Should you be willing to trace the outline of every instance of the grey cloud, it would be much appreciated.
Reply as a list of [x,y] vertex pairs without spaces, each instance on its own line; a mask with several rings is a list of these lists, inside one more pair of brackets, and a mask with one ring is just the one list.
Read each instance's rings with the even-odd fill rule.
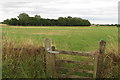
[[28,2],[9,2],[1,4],[1,8],[15,8],[22,7],[26,7],[24,6],[30,3]]
[[[47,18],[45,17],[52,18],[56,18],[61,16],[65,17],[66,16],[81,17],[87,19],[91,20],[89,21],[97,22],[101,22],[105,21],[106,23],[110,21],[111,22],[117,21],[117,16],[116,16],[118,12],[117,11],[117,5],[110,5],[105,7],[101,5],[100,5],[98,6],[94,4],[97,3],[98,5],[100,1],[100,4],[104,3],[103,2],[107,3],[106,1],[100,0],[102,1],[98,0],[92,0],[94,1],[88,0],[81,0],[83,1],[77,0],[68,0],[70,1],[62,0],[33,0],[35,1],[30,0],[25,2],[23,0],[19,0],[17,1],[13,0],[13,2],[9,1],[10,2],[5,2],[0,5],[0,11],[2,11],[2,13],[0,13],[0,14],[4,16],[4,19],[8,17],[12,17],[18,15],[19,15],[19,13],[25,12],[33,16],[33,15],[37,14],[42,15],[40,16]],[[109,2],[114,2],[111,0],[109,0]]]

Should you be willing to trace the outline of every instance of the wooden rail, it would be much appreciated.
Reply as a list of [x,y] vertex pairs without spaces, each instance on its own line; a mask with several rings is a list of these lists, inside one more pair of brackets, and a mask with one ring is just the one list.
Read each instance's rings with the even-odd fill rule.
[[83,62],[79,61],[67,60],[56,60],[57,63],[66,63],[64,62],[71,63],[83,65],[93,65],[93,63],[91,62],[87,62],[83,61],[85,62],[81,61]]
[[76,72],[79,72],[82,73],[80,72],[85,73],[92,73],[93,75],[93,71],[80,69],[72,68],[67,68],[61,67],[57,67],[58,71],[60,68],[60,70],[64,70]]
[[[75,75],[71,75],[71,73],[76,72],[84,73],[88,73],[93,74],[93,77],[91,78],[102,78],[103,66],[103,61],[105,49],[106,42],[102,40],[100,42],[99,48],[97,52],[96,53],[88,52],[75,51],[61,50],[56,50],[54,46],[51,46],[51,42],[50,39],[46,38],[44,42],[45,52],[42,54],[44,55],[45,69],[46,73],[47,73],[51,76],[49,77],[53,77],[55,78],[60,76],[61,75],[62,75],[61,78],[72,78],[70,77],[75,78],[89,78],[84,76],[83,77]],[[84,56],[94,58],[93,62],[86,61],[86,62],[77,61],[71,60],[57,60],[56,55],[60,55],[58,54],[73,55]],[[73,68],[67,68],[61,67],[56,65],[57,62],[57,64],[62,63],[68,63],[79,64],[79,66],[88,65],[93,65],[94,69],[93,71],[89,70],[87,70],[79,69],[79,67]],[[67,74],[59,74],[57,73],[60,69],[61,70],[61,69],[69,71]]]
[[84,52],[76,51],[72,51],[62,50],[52,51],[48,50],[49,53],[58,54],[62,54],[73,55],[86,56],[92,56],[93,57],[94,56],[93,53],[89,52]]
[[66,74],[60,74],[59,76],[63,78],[84,78],[90,79],[92,77],[87,77],[74,75],[69,75],[66,77]]

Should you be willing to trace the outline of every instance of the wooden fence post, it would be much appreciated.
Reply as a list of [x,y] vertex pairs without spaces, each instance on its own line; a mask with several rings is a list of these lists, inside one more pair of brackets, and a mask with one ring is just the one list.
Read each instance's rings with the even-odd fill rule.
[[46,52],[46,62],[45,60],[46,64],[46,73],[47,73],[49,77],[54,78],[52,77],[56,77],[55,63],[55,54],[49,53],[48,52],[48,51],[52,51],[51,41],[47,38],[44,40],[44,44]]
[[95,55],[95,59],[94,68],[94,73],[93,78],[102,78],[103,70],[103,61],[104,57],[105,49],[106,42],[103,40],[100,41],[99,50],[99,54],[97,55]]

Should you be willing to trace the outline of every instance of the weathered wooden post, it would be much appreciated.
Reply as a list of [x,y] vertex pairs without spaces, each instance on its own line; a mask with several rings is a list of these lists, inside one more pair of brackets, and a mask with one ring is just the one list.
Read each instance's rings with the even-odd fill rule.
[[95,55],[94,69],[94,73],[93,78],[102,78],[103,70],[103,61],[104,57],[105,49],[106,42],[103,40],[101,40],[100,43],[99,47],[99,51],[98,55]]
[[48,51],[52,51],[51,41],[47,38],[44,40],[44,44],[46,52],[46,73],[50,76],[48,77],[54,78],[52,77],[56,77],[55,63],[55,54],[49,53],[48,52]]

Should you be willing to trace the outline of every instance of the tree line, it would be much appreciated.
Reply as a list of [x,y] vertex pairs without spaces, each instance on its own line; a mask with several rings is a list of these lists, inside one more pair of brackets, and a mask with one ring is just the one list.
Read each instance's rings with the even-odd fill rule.
[[120,26],[119,24],[98,24],[100,25],[96,25],[99,26]]
[[4,20],[4,21],[1,23],[10,25],[23,26],[90,26],[91,24],[88,20],[76,17],[70,17],[72,16],[64,17],[60,17],[57,19],[49,19],[41,18],[41,16],[39,15],[35,15],[34,17],[30,17],[29,15],[25,13],[20,13],[22,14],[18,14],[20,15],[16,17],[18,18],[13,18]]

